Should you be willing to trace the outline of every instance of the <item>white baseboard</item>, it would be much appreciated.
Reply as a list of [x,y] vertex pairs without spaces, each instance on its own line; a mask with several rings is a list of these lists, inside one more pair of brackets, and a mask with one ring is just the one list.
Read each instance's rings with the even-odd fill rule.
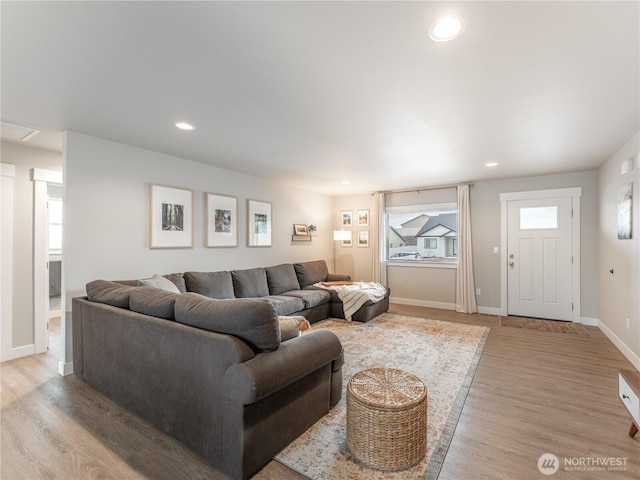
[[605,325],[602,321],[598,320],[598,326],[602,331],[631,363],[638,369],[640,370],[640,357],[635,354],[616,334]]
[[585,317],[581,317],[580,321],[583,325],[599,327],[599,320],[596,318]]
[[478,313],[482,314],[500,316],[502,315],[502,309],[498,307],[486,307],[478,306]]
[[15,359],[36,354],[35,344],[29,344],[31,345],[26,345],[19,347],[12,348],[11,353],[11,359]]
[[389,298],[390,303],[405,305],[434,308],[449,310],[455,310],[455,304],[439,302],[426,301],[422,300],[409,299],[394,297]]
[[58,366],[58,372],[61,376],[65,376],[70,375],[73,373],[73,362],[68,362],[66,363],[62,361],[59,361]]
[[[390,297],[390,303],[423,307],[434,308],[449,310],[456,310],[455,304],[412,299],[394,297]],[[497,316],[502,315],[502,310],[498,307],[484,307],[478,306],[478,313]]]

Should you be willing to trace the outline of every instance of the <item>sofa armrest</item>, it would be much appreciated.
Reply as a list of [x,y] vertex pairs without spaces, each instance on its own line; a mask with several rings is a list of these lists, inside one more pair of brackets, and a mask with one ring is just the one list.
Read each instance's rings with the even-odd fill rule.
[[328,273],[326,281],[330,282],[331,281],[351,281],[351,276],[346,274],[344,274]]
[[230,366],[224,375],[224,389],[226,396],[236,402],[246,405],[256,402],[285,387],[341,357],[343,349],[339,339],[334,333],[328,330],[319,330],[310,332],[281,344],[277,351],[261,353],[248,361]]

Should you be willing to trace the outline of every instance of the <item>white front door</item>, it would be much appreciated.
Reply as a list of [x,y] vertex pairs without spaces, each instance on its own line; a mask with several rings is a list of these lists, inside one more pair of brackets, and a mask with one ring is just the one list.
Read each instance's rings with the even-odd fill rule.
[[567,196],[557,198],[542,198],[508,201],[507,208],[508,221],[507,236],[507,272],[508,304],[507,313],[511,315],[571,321],[573,305],[572,198]]

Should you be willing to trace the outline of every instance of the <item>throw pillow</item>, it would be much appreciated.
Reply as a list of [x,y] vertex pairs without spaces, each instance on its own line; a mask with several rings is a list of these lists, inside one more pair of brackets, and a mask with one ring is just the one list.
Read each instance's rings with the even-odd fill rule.
[[310,325],[304,316],[279,316],[278,318],[281,335],[281,340],[282,342],[299,336],[303,331],[310,329]]
[[173,293],[180,293],[180,291],[176,285],[165,277],[160,276],[156,274],[152,277],[148,279],[144,279],[138,280],[138,286],[146,286],[155,288],[167,291]]

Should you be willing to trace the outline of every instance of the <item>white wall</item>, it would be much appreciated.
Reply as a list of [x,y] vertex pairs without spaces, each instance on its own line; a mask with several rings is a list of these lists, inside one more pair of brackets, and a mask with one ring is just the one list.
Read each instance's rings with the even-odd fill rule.
[[[600,218],[598,232],[600,248],[598,276],[600,280],[600,327],[618,347],[636,366],[640,369],[640,282],[639,278],[640,266],[639,240],[640,236],[640,190],[639,173],[640,167],[636,156],[633,170],[626,174],[621,174],[621,164],[640,152],[640,132],[614,154],[599,170],[599,196]],[[622,240],[617,238],[617,191],[628,183],[633,183],[633,196],[632,239]],[[613,268],[614,274],[608,273]],[[626,320],[629,319],[629,328]]]
[[[63,252],[65,256],[64,274],[67,296],[67,321],[69,317],[71,297],[85,294],[85,283],[95,279],[133,279],[174,272],[195,271],[213,271],[274,265],[280,263],[324,259],[331,265],[333,257],[333,197],[305,191],[248,175],[233,172],[170,156],[72,132],[65,132],[65,188]],[[149,186],[150,182],[194,190],[194,249],[149,249]],[[238,248],[204,248],[204,198],[205,192],[236,196],[238,200]],[[272,248],[247,248],[247,202],[248,198],[272,203]],[[312,242],[292,242],[293,223],[317,225],[318,231]],[[65,360],[71,362],[71,329],[67,329]]]
[[0,146],[2,162],[15,165],[14,194],[14,204],[13,273],[13,303],[12,346],[14,350],[33,345],[35,340],[34,336],[33,289],[33,184],[30,179],[30,169],[35,168],[62,172],[62,153],[39,149],[17,143],[2,141]]

